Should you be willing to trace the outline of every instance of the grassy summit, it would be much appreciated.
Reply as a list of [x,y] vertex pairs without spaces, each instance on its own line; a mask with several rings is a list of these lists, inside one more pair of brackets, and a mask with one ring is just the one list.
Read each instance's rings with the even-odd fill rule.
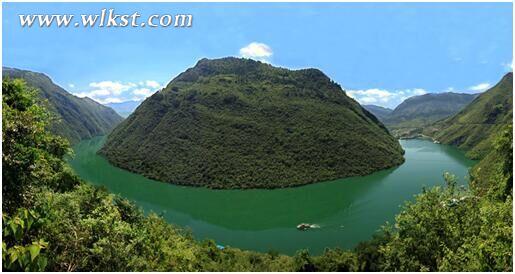
[[317,69],[290,70],[251,60],[234,58],[225,58],[213,60],[203,59],[171,81],[164,89],[145,100],[134,112],[111,133],[101,152],[113,164],[151,178],[183,185],[205,186],[213,188],[276,188],[293,186],[356,175],[362,175],[401,164],[403,160],[403,151],[399,144],[375,117],[346,95],[342,88]]

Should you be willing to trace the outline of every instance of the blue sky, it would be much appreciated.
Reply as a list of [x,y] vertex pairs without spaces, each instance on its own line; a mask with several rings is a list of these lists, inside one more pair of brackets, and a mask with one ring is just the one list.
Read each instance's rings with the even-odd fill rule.
[[[69,91],[80,96],[89,96],[100,102],[116,102],[144,98],[168,82],[179,73],[192,66],[201,58],[214,58],[228,56],[243,56],[267,61],[274,65],[295,69],[309,67],[319,68],[346,89],[359,102],[394,107],[407,97],[428,92],[478,92],[497,82],[512,66],[512,3],[328,3],[324,4],[304,3],[148,3],[3,3],[3,65],[42,72]],[[22,28],[19,23],[18,14],[92,14],[98,14],[102,8],[114,8],[115,12],[131,14],[136,11],[145,16],[152,14],[193,14],[193,27],[187,29],[169,28],[38,28]]]

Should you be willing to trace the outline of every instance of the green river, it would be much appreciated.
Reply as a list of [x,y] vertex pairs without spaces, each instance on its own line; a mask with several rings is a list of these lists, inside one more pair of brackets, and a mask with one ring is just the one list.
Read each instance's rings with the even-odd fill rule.
[[[421,192],[423,186],[443,185],[443,174],[446,170],[456,175],[462,184],[466,184],[468,170],[475,162],[465,158],[464,154],[453,147],[436,144],[426,140],[401,140],[400,142],[405,151],[406,162],[398,167],[363,176],[318,183],[296,188],[269,190],[212,190],[204,188],[183,187],[151,180],[144,177],[115,167],[96,153],[105,141],[105,137],[98,137],[78,143],[74,148],[75,156],[68,161],[81,178],[93,184],[105,186],[110,191],[121,195],[135,202],[147,212],[152,211],[162,215],[168,222],[190,229],[197,239],[214,239],[218,244],[259,251],[273,250],[292,255],[297,249],[308,248],[312,254],[319,254],[327,247],[353,248],[358,242],[369,239],[387,221],[391,223],[405,201],[413,199],[413,195]],[[321,227],[301,232],[295,228],[300,223],[316,224]]]

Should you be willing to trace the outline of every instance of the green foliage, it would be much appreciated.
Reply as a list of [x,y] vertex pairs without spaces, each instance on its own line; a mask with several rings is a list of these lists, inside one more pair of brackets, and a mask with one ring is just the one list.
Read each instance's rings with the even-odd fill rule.
[[41,239],[33,241],[35,233],[44,224],[45,220],[32,210],[28,210],[24,208],[20,208],[14,216],[3,215],[2,242],[2,266],[3,270],[16,271],[44,271],[47,264],[47,257],[42,251],[47,248],[48,243]]
[[[3,67],[2,73],[4,78],[15,79],[23,79],[31,87],[36,89],[37,93],[32,95],[28,100],[31,101],[38,97],[41,104],[44,104],[52,115],[52,119],[48,126],[52,133],[66,138],[72,143],[95,136],[106,134],[123,119],[111,109],[100,104],[88,98],[79,98],[74,96],[52,82],[50,78],[43,74],[29,71]],[[12,97],[9,100],[22,104],[26,101],[21,98]],[[5,102],[9,105],[9,101]]]
[[385,271],[512,271],[512,201],[511,196],[505,201],[492,200],[475,196],[471,190],[457,188],[453,177],[445,176],[449,186],[445,188],[436,187],[418,195],[415,202],[408,203],[397,217],[393,236],[387,243],[379,246],[380,254],[384,257],[381,269]]
[[513,205],[511,196],[505,201],[484,201],[480,206],[477,223],[481,224],[479,233],[465,237],[462,244],[456,249],[449,249],[445,250],[445,255],[440,262],[438,269],[440,271],[475,271],[479,272],[494,271],[513,272],[513,259],[512,254],[513,240],[512,219]]
[[359,271],[358,265],[358,259],[355,253],[350,251],[346,251],[339,249],[327,249],[322,255],[314,258],[314,263],[316,271],[331,272],[352,272]]
[[34,90],[28,88],[22,80],[7,81],[3,80],[2,84],[3,96],[2,109],[3,121],[2,144],[3,152],[2,156],[3,180],[2,188],[3,194],[3,210],[9,212],[21,206],[30,204],[33,189],[39,187],[51,187],[57,190],[66,190],[75,184],[77,180],[61,159],[70,150],[67,141],[59,137],[54,136],[45,131],[49,115],[44,109],[36,104]]
[[375,117],[346,95],[343,90],[320,71],[315,69],[293,71],[250,60],[234,58],[224,58],[215,60],[202,60],[170,82],[166,88],[145,100],[138,109],[113,131],[101,151],[113,164],[154,179],[178,184],[219,188],[276,188],[293,186],[357,175],[362,175],[401,164],[403,151],[399,144]]
[[299,250],[294,257],[294,271],[303,272],[311,272],[315,271],[330,272],[351,272],[360,271],[358,258],[355,252],[349,251],[345,251],[337,248],[335,249],[326,249],[322,255],[318,256],[310,256],[308,250]]
[[494,144],[494,149],[472,169],[471,173],[472,177],[471,183],[478,195],[492,197],[503,200],[512,195],[513,183],[513,129],[512,125],[508,125],[499,132],[493,142]]
[[391,239],[393,232],[388,224],[385,225],[381,231],[373,235],[372,239],[360,243],[355,247],[354,251],[356,254],[358,262],[359,271],[371,272],[375,272],[382,271],[382,268],[385,263],[385,259],[383,255],[380,251],[379,247],[387,244]]
[[445,255],[445,250],[455,250],[462,245],[465,239],[478,234],[480,226],[478,222],[478,200],[466,190],[457,189],[455,185],[455,178],[447,175],[448,188],[443,189],[439,187],[428,190],[417,196],[415,202],[408,202],[396,219],[395,232],[391,240],[386,244],[380,247],[380,251],[385,258],[384,270],[389,271],[437,271],[439,263]]

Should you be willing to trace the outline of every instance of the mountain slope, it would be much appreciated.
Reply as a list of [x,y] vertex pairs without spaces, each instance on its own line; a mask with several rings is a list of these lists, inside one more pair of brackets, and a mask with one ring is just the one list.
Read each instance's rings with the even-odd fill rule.
[[382,122],[390,115],[393,110],[391,109],[375,105],[362,105],[363,109],[364,108],[373,114]]
[[51,123],[51,131],[55,134],[65,137],[72,143],[95,136],[107,134],[111,130],[123,119],[113,110],[96,102],[89,98],[80,98],[73,95],[51,81],[50,77],[40,73],[12,68],[2,67],[3,78],[7,77],[12,79],[21,78],[25,80],[28,85],[39,90],[41,98],[47,102],[49,110],[57,116],[58,120]]
[[355,101],[346,96],[339,86],[317,69],[307,69],[292,71],[251,60],[234,58],[223,58],[214,60],[203,59],[170,82],[167,87],[148,98],[124,121],[110,135],[100,153],[117,166],[142,174],[147,177],[178,184],[224,188],[272,188],[292,186],[356,175],[363,175],[378,170],[395,166],[403,162],[402,149],[398,143],[378,120]]
[[431,135],[436,139],[442,143],[455,145],[464,150],[468,151],[468,156],[472,158],[481,158],[491,151],[493,146],[493,140],[498,133],[507,125],[512,124],[513,110],[513,74],[510,72],[503,77],[499,83],[479,96],[464,109],[455,115],[447,119],[438,122],[426,130],[427,134]]
[[418,96],[411,97],[405,100],[391,112],[389,116],[385,120],[385,124],[395,127],[402,127],[423,126],[454,114],[458,112],[472,101],[477,95],[475,94],[468,94],[448,92],[446,93],[430,93]]

